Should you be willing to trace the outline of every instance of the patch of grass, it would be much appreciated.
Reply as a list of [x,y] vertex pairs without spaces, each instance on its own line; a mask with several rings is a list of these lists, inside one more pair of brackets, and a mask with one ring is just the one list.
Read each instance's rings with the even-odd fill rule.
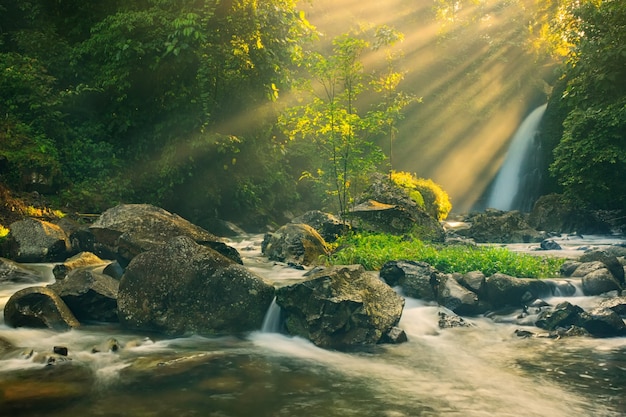
[[409,260],[426,262],[442,272],[449,273],[466,273],[472,271],[482,271],[487,277],[497,272],[517,277],[536,278],[559,277],[559,270],[565,259],[550,257],[543,257],[513,252],[501,247],[483,246],[476,247],[463,245],[447,246],[438,246],[402,236],[397,236],[382,234],[360,234],[356,233],[340,238],[334,245],[332,254],[325,261],[330,264],[362,264],[367,270],[379,270],[387,261],[396,260]]

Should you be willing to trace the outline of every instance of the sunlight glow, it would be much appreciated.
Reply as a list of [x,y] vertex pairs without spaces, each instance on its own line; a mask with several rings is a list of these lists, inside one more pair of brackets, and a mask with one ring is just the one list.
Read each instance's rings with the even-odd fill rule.
[[431,178],[449,193],[455,213],[469,210],[494,178],[504,158],[510,138],[529,110],[545,99],[544,80],[552,75],[525,49],[524,23],[535,5],[532,0],[513,2],[501,0],[486,0],[479,2],[454,2],[454,22],[437,20],[435,7],[437,3],[430,0],[403,1],[397,0],[382,2],[375,0],[317,0],[302,3],[310,22],[325,34],[326,41],[361,24],[377,25],[386,24],[403,33],[406,39],[399,45],[404,57],[400,67],[407,73],[400,89],[423,98],[423,103],[411,106],[406,112],[394,145],[394,169],[413,172],[422,177]]

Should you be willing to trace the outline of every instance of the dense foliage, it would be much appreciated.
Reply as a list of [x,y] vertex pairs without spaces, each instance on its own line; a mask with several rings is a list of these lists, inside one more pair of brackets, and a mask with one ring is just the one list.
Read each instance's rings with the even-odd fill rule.
[[626,201],[626,187],[624,180],[626,173],[626,3],[618,0],[585,0],[576,2],[568,1],[551,1],[545,5],[552,7],[553,18],[543,28],[543,39],[548,41],[553,53],[564,55],[565,61],[560,85],[551,99],[551,105],[562,109],[562,129],[557,131],[561,136],[555,140],[554,159],[550,170],[568,195],[594,208],[611,209],[622,209]]
[[[64,201],[87,210],[101,210],[119,201],[145,201],[167,206],[194,220],[219,214],[228,217],[252,210],[272,210],[294,198],[280,160],[279,144],[274,140],[272,103],[279,91],[289,89],[293,57],[300,53],[301,45],[315,33],[292,0],[171,2],[161,0],[92,2],[35,0],[26,2],[0,1],[0,156],[6,162],[2,178],[15,188],[40,189],[44,182],[49,192],[63,190]],[[183,192],[190,200],[180,198]]]
[[536,278],[556,277],[560,275],[560,268],[564,261],[563,259],[544,257],[538,257],[527,254],[513,252],[505,248],[490,246],[468,246],[464,245],[446,246],[437,246],[401,236],[381,234],[352,234],[340,238],[336,243],[336,248],[333,254],[329,256],[328,262],[332,264],[362,264],[367,270],[379,270],[386,262],[399,259],[426,262],[444,273],[480,271],[488,276],[498,272],[517,277]]

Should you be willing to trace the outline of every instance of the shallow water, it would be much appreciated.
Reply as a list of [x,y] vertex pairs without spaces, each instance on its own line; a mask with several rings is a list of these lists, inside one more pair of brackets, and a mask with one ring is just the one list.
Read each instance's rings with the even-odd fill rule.
[[[356,352],[345,353],[321,349],[302,339],[258,331],[241,337],[207,338],[196,336],[166,340],[154,335],[128,333],[115,326],[94,325],[63,333],[46,330],[14,329],[0,325],[0,335],[21,348],[0,360],[0,414],[15,416],[229,416],[357,416],[361,417],[446,416],[622,416],[626,407],[626,338],[600,339],[579,338],[555,339],[519,339],[514,333],[516,326],[483,318],[472,319],[473,327],[440,330],[437,326],[439,307],[408,298],[400,325],[407,333],[410,342],[399,345],[383,345]],[[259,236],[236,244],[248,267],[279,285],[299,280],[304,272],[269,263],[259,257]],[[36,362],[37,353],[51,353],[53,346],[67,346],[69,362],[49,365]],[[122,348],[116,352],[107,352],[101,347],[114,337]],[[16,288],[1,288],[0,299],[4,302]],[[581,305],[596,303],[598,299],[568,298]],[[51,281],[47,274],[41,281]],[[92,353],[94,347],[103,352]]]

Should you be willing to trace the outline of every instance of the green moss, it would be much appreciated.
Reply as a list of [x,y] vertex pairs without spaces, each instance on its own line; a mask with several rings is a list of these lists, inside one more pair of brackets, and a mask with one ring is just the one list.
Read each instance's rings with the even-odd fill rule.
[[415,175],[407,172],[399,171],[393,171],[391,177],[394,183],[399,186],[408,190],[410,198],[420,206],[424,208],[427,212],[438,220],[445,220],[451,210],[452,206],[447,193],[440,186],[430,179],[419,178]]

